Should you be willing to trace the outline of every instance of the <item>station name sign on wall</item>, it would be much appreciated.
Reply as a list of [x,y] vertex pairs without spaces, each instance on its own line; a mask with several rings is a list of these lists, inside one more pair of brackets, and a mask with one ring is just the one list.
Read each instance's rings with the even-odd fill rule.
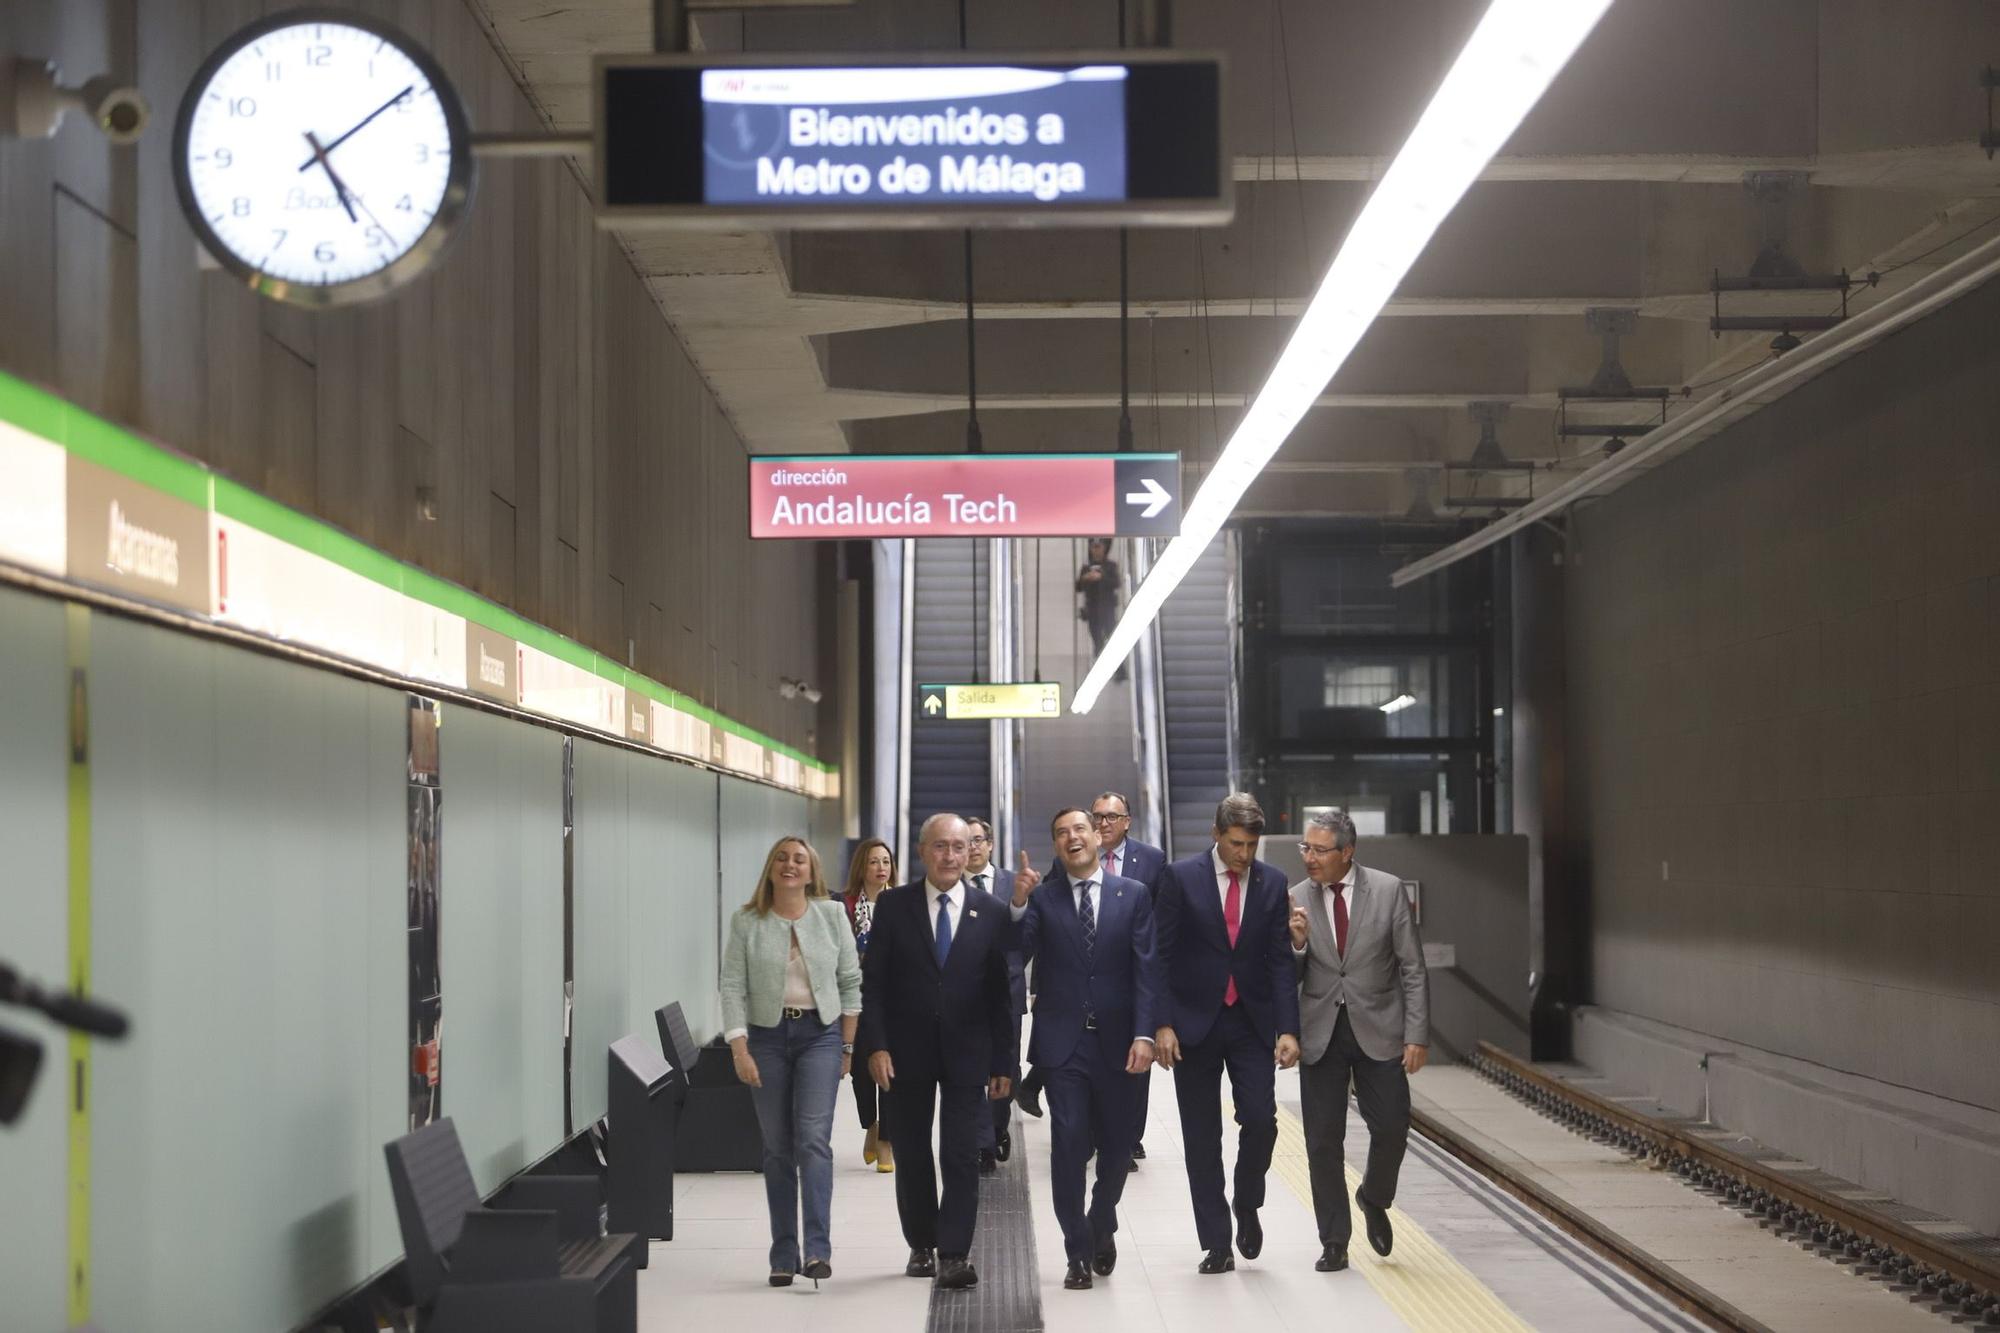
[[847,539],[851,538],[1171,536],[1178,532],[1180,515],[1179,455],[1169,453],[1029,454],[755,456],[750,459],[750,531],[754,538]]
[[995,57],[934,53],[812,59],[774,67],[769,56],[604,57],[596,68],[599,216],[616,225],[838,227],[1009,225],[1183,225],[1226,222],[1231,215],[1230,176],[1222,157],[1220,61],[1215,56],[1129,51],[1091,55]]

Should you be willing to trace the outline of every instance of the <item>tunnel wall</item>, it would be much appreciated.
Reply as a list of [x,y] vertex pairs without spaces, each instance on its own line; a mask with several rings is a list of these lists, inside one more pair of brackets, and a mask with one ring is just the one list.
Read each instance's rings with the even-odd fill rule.
[[[72,82],[107,70],[137,80],[155,119],[137,146],[119,149],[74,115],[51,140],[0,139],[0,367],[213,467],[254,490],[342,528],[372,546],[468,588],[804,752],[837,733],[829,620],[815,598],[815,545],[747,539],[747,470],[741,442],[616,237],[597,228],[583,180],[568,160],[483,161],[466,225],[433,271],[380,303],[313,313],[263,300],[226,272],[203,269],[175,193],[170,153],[174,112],[197,63],[228,34],[272,7],[240,0],[12,0],[0,6],[0,58],[56,59]],[[466,4],[387,0],[353,7],[396,24],[435,54],[455,84],[477,131],[541,131],[542,123]],[[820,683],[827,699],[815,709],[775,693],[781,675]],[[430,495],[434,519],[420,516],[419,491]]]
[[1942,1138],[1922,1173],[1894,1169],[1834,1115],[1788,1116],[1777,1098],[1761,1117],[1774,1137],[1824,1125],[1814,1141],[1778,1145],[1910,1196],[1953,1175],[1970,1143],[2000,1162],[2000,1064],[1985,1055],[2000,1046],[2000,690],[2000,375],[2000,287],[1987,286],[1613,493],[1572,509],[1567,578],[1572,798],[1587,808],[1590,998],[1614,1011],[1793,1060],[1900,1105],[1918,1093]]
[[[398,690],[4,586],[0,590],[0,924],[0,955],[32,977],[59,984],[72,938],[65,885],[77,855],[88,856],[90,987],[134,1017],[129,1039],[91,1045],[88,1176],[92,1317],[107,1329],[286,1328],[401,1253],[381,1146],[406,1130],[410,1106],[409,695]],[[447,702],[439,726],[438,970],[443,1007],[439,1112],[454,1119],[478,1185],[489,1191],[563,1139],[563,742],[557,730]],[[717,946],[723,915],[747,898],[772,839],[827,822],[835,805],[580,736],[574,740],[574,1123],[580,1128],[604,1113],[606,1045],[631,1031],[653,1038],[653,1008],[679,999],[698,1039],[718,1032]],[[22,1122],[0,1133],[0,1178],[9,1182],[0,1258],[9,1329],[63,1326],[68,1224],[67,1041],[54,1026],[11,1008],[0,1021],[43,1042],[44,1066]],[[78,650],[88,679],[88,823],[71,818],[67,700]]]

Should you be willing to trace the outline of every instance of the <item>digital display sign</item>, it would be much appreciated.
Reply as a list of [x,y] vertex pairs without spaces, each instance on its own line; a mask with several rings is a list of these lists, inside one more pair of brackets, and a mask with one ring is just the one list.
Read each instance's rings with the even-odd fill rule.
[[1124,64],[1057,69],[997,66],[955,67],[704,70],[701,79],[704,144],[704,199],[715,204],[815,204],[828,199],[888,204],[932,198],[964,202],[1122,201],[1126,195]]
[[596,67],[599,215],[608,226],[959,227],[970,225],[1183,225],[1226,222],[1233,211],[1220,122],[1222,72],[1219,57],[1127,51],[1088,56],[995,58],[947,53],[772,62],[770,57],[651,56],[603,58]]

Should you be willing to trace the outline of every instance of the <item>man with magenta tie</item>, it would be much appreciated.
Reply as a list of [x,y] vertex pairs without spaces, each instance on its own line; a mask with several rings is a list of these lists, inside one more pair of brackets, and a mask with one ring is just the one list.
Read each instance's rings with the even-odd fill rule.
[[[1227,796],[1217,807],[1211,851],[1170,864],[1160,878],[1155,907],[1157,950],[1169,978],[1168,1020],[1156,1033],[1156,1061],[1173,1071],[1198,1239],[1205,1253],[1197,1272],[1214,1275],[1233,1270],[1229,1222],[1234,1212],[1237,1250],[1248,1260],[1260,1254],[1263,1236],[1258,1216],[1277,1133],[1274,1065],[1289,1068],[1299,1060],[1299,1002],[1288,923],[1290,902],[1283,872],[1254,858],[1265,819],[1254,797],[1240,793]],[[1221,1078],[1227,1069],[1240,1132],[1232,1201],[1225,1197],[1222,1153]]]

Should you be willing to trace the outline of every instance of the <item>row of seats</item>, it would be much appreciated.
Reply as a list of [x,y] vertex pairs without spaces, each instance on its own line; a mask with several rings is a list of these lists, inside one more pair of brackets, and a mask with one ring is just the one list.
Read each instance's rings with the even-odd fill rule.
[[423,1328],[441,1333],[627,1333],[637,1328],[636,1271],[647,1266],[650,1240],[672,1240],[673,1172],[680,1170],[756,1169],[762,1151],[747,1091],[736,1079],[724,1046],[695,1047],[678,1002],[656,1010],[659,1051],[637,1034],[611,1044],[603,1141],[604,1176],[526,1173],[510,1181],[490,1205],[481,1198],[452,1119],[443,1118],[387,1145],[388,1170],[405,1252],[402,1295],[425,1316]]

